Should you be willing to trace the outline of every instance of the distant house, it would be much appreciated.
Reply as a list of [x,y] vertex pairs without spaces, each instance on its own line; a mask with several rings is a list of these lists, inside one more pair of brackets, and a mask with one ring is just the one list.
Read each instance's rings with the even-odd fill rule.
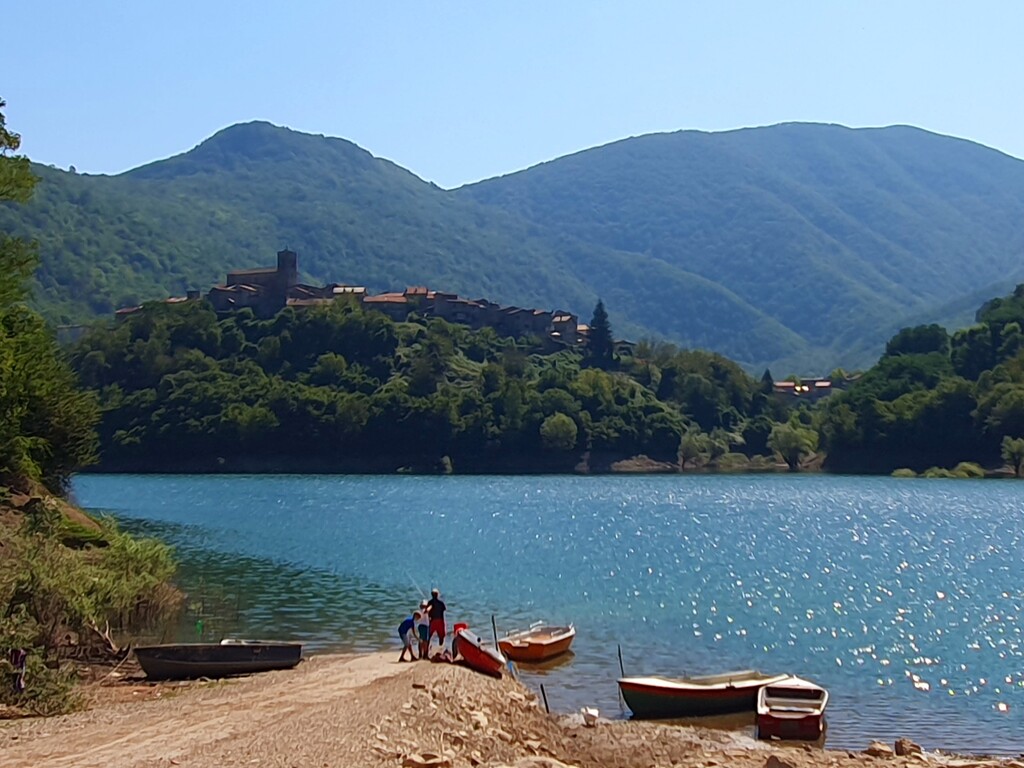
[[830,379],[821,377],[802,378],[798,381],[778,381],[773,383],[773,395],[780,400],[790,402],[796,399],[813,403],[831,394],[834,389],[833,383]]
[[[181,296],[171,297],[155,302],[169,305],[173,305],[193,301],[199,301],[201,298],[201,292],[197,290],[188,290],[186,296],[182,297]],[[135,314],[143,311],[144,307],[140,305],[118,308],[114,313],[115,320],[122,321]]]
[[277,253],[277,267],[239,270],[227,273],[225,284],[213,286],[207,294],[207,298],[217,313],[228,312],[248,307],[261,316],[268,317],[287,306],[299,308],[323,305],[344,296],[361,300],[366,293],[365,287],[334,283],[321,287],[302,284],[298,280],[297,256],[295,252],[285,249]]
[[212,287],[208,293],[207,297],[216,312],[226,312],[249,307],[262,316],[270,316],[286,306],[290,290],[298,285],[297,254],[288,248],[277,253],[277,266],[273,268],[262,268],[232,271],[227,274],[225,284]]
[[394,321],[403,321],[407,318],[410,311],[409,301],[403,293],[385,293],[372,296],[362,296],[362,303],[364,307],[380,311]]

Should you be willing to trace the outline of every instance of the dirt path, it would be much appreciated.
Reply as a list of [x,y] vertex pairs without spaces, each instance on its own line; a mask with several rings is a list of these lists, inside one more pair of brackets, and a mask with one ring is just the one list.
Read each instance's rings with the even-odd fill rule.
[[348,716],[360,706],[358,691],[371,682],[409,671],[413,665],[396,665],[393,653],[350,657],[314,657],[293,671],[272,673],[232,681],[160,687],[156,693],[141,686],[136,692],[148,700],[124,702],[60,718],[12,722],[0,729],[0,764],[7,768],[104,766],[108,768],[166,765],[322,765],[307,761],[292,763],[300,753],[314,759],[317,752],[354,753],[356,746]]
[[400,766],[558,768],[566,764],[589,768],[813,768],[908,768],[912,766],[993,766],[1024,768],[1024,763],[976,759],[956,761],[942,755],[880,756],[769,744],[735,732],[637,722],[600,720],[595,727],[585,727],[580,716],[547,716],[530,692],[511,679],[494,680],[453,664],[397,664],[393,652],[366,655],[312,657],[296,669],[223,682],[150,685],[121,684],[103,689],[94,708],[67,717],[0,722],[0,765],[4,768],[125,768],[161,766],[217,767],[228,766],[396,768]]

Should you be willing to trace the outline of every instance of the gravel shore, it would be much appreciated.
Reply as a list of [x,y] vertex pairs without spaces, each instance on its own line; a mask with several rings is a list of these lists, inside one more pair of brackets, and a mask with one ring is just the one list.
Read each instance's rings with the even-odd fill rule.
[[333,766],[470,768],[477,767],[558,768],[563,765],[585,768],[713,767],[766,768],[946,766],[1024,768],[1024,762],[923,753],[896,756],[889,745],[875,745],[870,753],[823,750],[810,746],[759,742],[742,732],[603,719],[588,727],[580,715],[547,715],[533,693],[511,679],[494,680],[457,665],[438,663],[396,663],[396,652],[352,656],[316,655],[292,670],[224,681],[154,684],[110,679],[89,691],[93,704],[88,710],[59,718],[14,720],[0,723],[0,764],[5,768],[187,766],[197,768],[227,766]]

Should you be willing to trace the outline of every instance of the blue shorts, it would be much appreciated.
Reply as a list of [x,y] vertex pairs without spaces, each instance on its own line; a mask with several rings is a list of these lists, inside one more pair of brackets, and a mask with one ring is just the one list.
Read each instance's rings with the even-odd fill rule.
[[421,642],[428,642],[428,630],[429,626],[425,624],[420,624],[422,625],[418,625],[418,632],[419,638]]

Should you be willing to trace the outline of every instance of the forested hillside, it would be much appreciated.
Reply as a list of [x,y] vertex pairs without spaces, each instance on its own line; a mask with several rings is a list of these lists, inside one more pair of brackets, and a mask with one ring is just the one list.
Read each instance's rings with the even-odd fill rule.
[[890,334],[908,321],[963,319],[964,297],[993,294],[1024,278],[1024,228],[1017,223],[1024,196],[1024,163],[977,145],[908,128],[854,130],[822,125],[787,125],[717,134],[683,132],[630,139],[458,190],[445,191],[343,140],[302,134],[262,122],[228,127],[187,153],[113,177],[80,175],[43,166],[35,200],[19,209],[0,204],[0,227],[40,243],[36,304],[54,322],[75,322],[145,300],[219,282],[227,270],[270,264],[279,247],[296,249],[308,280],[353,282],[377,291],[419,284],[510,304],[569,310],[584,317],[599,296],[604,298],[620,336],[637,339],[647,336],[723,353],[751,370],[818,371],[869,364]]
[[[844,360],[864,342],[877,354],[881,342],[910,317],[929,314],[979,289],[1006,288],[1024,274],[1024,232],[1019,214],[1024,202],[1024,163],[991,149],[907,127],[853,130],[833,125],[791,124],[721,133],[683,132],[638,137],[563,158],[524,171],[462,188],[458,194],[508,210],[591,243],[643,254],[663,263],[667,271],[685,270],[727,287],[747,303],[780,321],[816,348],[831,350],[833,360]],[[614,306],[617,295],[604,297]]]

